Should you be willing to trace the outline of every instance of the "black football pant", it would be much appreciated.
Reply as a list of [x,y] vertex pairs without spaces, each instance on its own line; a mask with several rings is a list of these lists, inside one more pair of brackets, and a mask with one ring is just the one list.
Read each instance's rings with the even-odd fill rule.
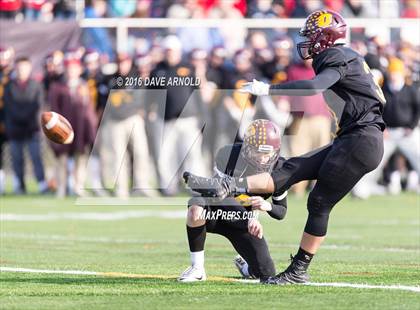
[[272,172],[272,177],[275,184],[275,192],[283,193],[294,184],[304,180],[317,180],[316,185],[310,193],[308,198],[307,207],[309,212],[305,228],[306,233],[316,236],[326,236],[329,215],[334,205],[344,197],[365,174],[375,169],[379,164],[383,155],[383,133],[377,126],[368,126],[355,129],[338,137],[328,146],[302,156],[290,158],[283,165]]
[[[248,220],[243,219],[235,220],[226,220],[218,218],[219,219],[206,219],[206,232],[218,234],[223,236],[229,240],[238,254],[242,256],[249,266],[249,273],[255,277],[263,280],[275,275],[275,267],[269,251],[267,243],[264,237],[261,239],[251,235],[248,231]],[[241,205],[232,198],[228,198],[216,205],[206,206],[206,204],[202,197],[192,197],[187,206],[196,205],[204,206],[205,212],[216,212],[220,209],[226,211],[236,212],[240,214],[251,211]],[[227,205],[221,205],[224,201]]]
[[226,237],[231,243],[238,254],[242,256],[249,266],[249,273],[255,277],[264,280],[271,276],[275,276],[275,267],[272,259],[270,255],[267,243],[264,237],[261,239],[250,234],[247,227],[247,221],[241,221],[242,225],[231,225],[227,222],[223,221],[206,221],[206,228],[207,232],[215,233]]

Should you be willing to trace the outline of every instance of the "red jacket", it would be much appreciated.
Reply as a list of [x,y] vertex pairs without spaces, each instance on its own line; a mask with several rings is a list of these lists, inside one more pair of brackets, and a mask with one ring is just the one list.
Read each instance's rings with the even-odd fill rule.
[[0,11],[9,12],[14,11],[18,11],[22,6],[22,1],[20,0],[0,0]]

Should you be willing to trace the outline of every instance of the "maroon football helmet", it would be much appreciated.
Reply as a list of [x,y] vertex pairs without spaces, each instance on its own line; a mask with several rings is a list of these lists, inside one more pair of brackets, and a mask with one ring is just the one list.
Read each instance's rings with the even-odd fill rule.
[[248,127],[245,134],[243,145],[241,153],[247,163],[251,165],[260,171],[266,171],[272,167],[279,157],[281,143],[280,134],[280,129],[271,121],[263,119],[259,119],[252,122]]
[[321,52],[335,44],[338,39],[345,39],[346,36],[347,26],[342,16],[334,11],[328,10],[319,10],[310,14],[307,18],[304,25],[300,30],[299,35],[308,39],[297,44],[297,49],[299,54],[302,59],[308,59],[313,58],[313,56]]

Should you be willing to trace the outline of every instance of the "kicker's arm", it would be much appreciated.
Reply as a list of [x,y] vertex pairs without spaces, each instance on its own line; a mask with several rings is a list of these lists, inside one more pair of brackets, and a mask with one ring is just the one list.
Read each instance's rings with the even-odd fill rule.
[[316,94],[321,93],[336,83],[340,78],[340,73],[336,70],[329,68],[324,70],[318,74],[312,79],[308,80],[300,80],[287,82],[279,84],[270,85],[269,92],[270,95],[300,96],[311,96]]
[[283,195],[279,196],[273,196],[271,206],[272,204],[272,210],[267,212],[271,217],[277,219],[277,220],[281,220],[285,217],[287,210],[287,193],[286,191]]

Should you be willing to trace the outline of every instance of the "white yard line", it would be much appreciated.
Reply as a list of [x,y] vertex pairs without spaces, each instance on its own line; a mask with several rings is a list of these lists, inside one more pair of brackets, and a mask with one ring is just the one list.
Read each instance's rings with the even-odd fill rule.
[[313,286],[334,287],[356,288],[361,289],[374,289],[395,290],[399,290],[410,291],[420,293],[420,287],[418,286],[414,286],[398,285],[400,284],[394,285],[374,285],[366,284],[344,283],[325,283],[309,282],[311,283],[307,283],[304,285]]
[[187,210],[169,210],[165,211],[147,210],[134,210],[110,212],[68,212],[56,213],[54,212],[42,214],[26,214],[4,213],[0,214],[0,221],[45,221],[68,220],[85,220],[108,221],[113,221],[130,219],[135,218],[157,218],[178,219],[185,218]]
[[[30,273],[53,274],[80,275],[90,275],[108,277],[116,277],[139,278],[154,278],[152,277],[167,279],[172,279],[172,277],[159,275],[150,275],[109,272],[100,272],[77,270],[60,270],[38,269],[25,268],[5,267],[0,267],[0,272],[11,272]],[[420,286],[394,285],[374,285],[368,284],[346,283],[322,283],[312,282],[304,284],[308,286],[327,287],[353,288],[360,289],[371,289],[394,290],[400,290],[420,293]],[[218,277],[213,277],[213,281],[220,281],[237,282],[254,284],[259,282],[255,281]],[[211,276],[209,280],[212,280]]]
[[[158,243],[162,241],[156,240],[127,238],[97,237],[71,236],[52,234],[36,234],[24,233],[2,232],[0,235],[0,240],[13,239],[22,239],[44,241],[57,241],[80,242],[103,243],[135,244]],[[367,247],[350,245],[324,244],[321,249],[328,250],[347,250],[352,251],[356,250],[361,251],[369,251],[403,253],[420,253],[420,248],[407,248],[385,247]],[[289,248],[293,248],[297,246],[294,244],[273,244],[272,247]]]
[[55,274],[59,274],[80,275],[98,275],[98,272],[87,271],[75,270],[52,270],[38,269],[22,268],[4,267],[0,267],[0,272],[13,272],[30,273],[34,273]]

